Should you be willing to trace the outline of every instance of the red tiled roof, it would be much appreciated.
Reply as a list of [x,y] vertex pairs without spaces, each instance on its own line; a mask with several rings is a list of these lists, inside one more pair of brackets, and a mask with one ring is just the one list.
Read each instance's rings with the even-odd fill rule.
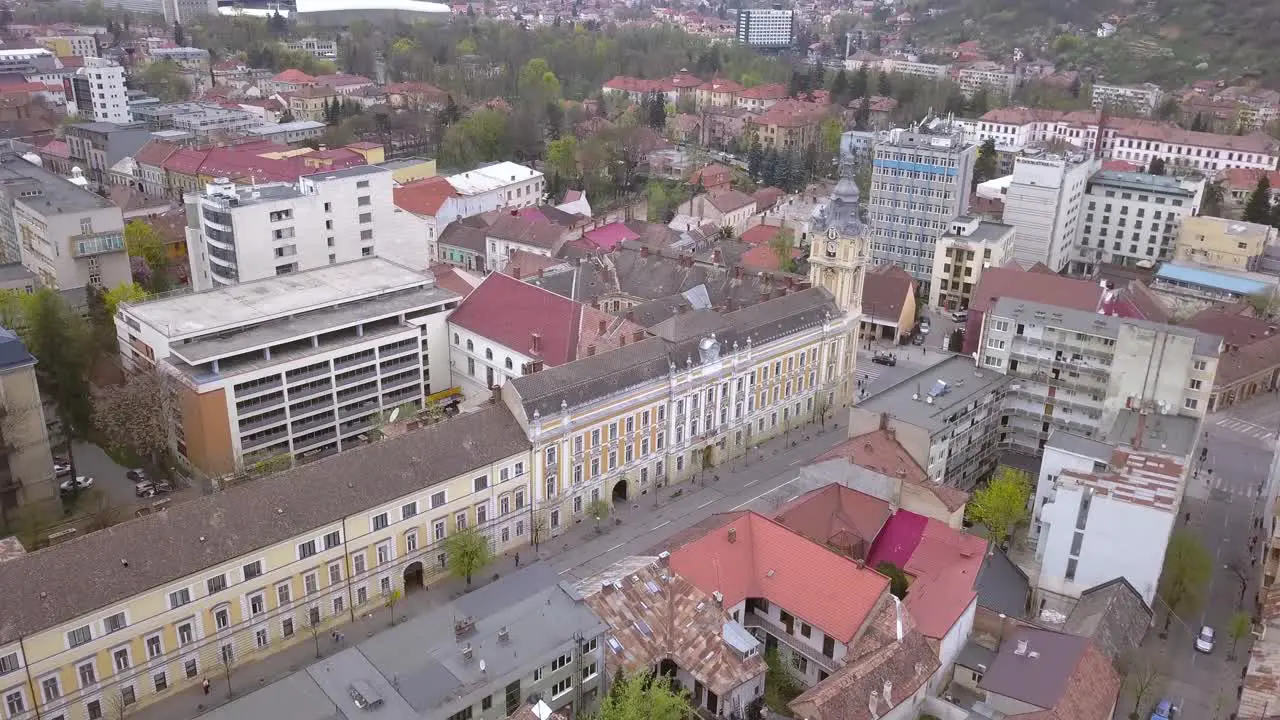
[[744,89],[742,85],[731,80],[716,78],[705,82],[698,86],[699,90],[715,93],[736,93],[740,92]]
[[84,66],[84,57],[80,56],[63,56],[58,59],[62,64],[63,68],[79,68]]
[[766,245],[783,229],[778,226],[761,224],[751,227],[740,235],[738,239],[742,242],[753,245]]
[[867,310],[869,319],[893,322],[899,320],[908,297],[914,294],[914,280],[909,274],[895,265],[886,264],[875,267],[871,272],[866,273],[864,279],[862,307]]
[[[765,271],[779,271],[781,267],[777,253],[766,244],[758,244],[740,256],[741,265],[748,268]],[[799,260],[803,255],[803,251],[799,248],[793,248],[791,252],[791,258]]]
[[209,151],[200,149],[184,148],[175,151],[162,161],[163,166],[167,171],[192,176],[198,175],[202,164]]
[[367,77],[343,73],[335,73],[315,77],[314,80],[317,84],[333,87],[341,87],[357,85],[370,85],[374,82]]
[[66,141],[60,140],[53,140],[38,148],[39,154],[66,159],[70,159],[70,153],[69,146]]
[[1222,176],[1222,180],[1226,189],[1237,191],[1250,191],[1254,190],[1262,174],[1266,174],[1274,193],[1280,188],[1280,171],[1251,168],[1230,168]]
[[874,543],[867,565],[874,568],[884,561],[890,561],[912,577],[905,602],[920,631],[927,636],[937,639],[943,638],[977,597],[975,584],[988,547],[987,540],[949,527],[940,521],[900,509],[886,524]]
[[458,268],[450,265],[437,265],[430,268],[435,278],[437,286],[456,293],[464,298],[468,296],[478,285],[473,285],[460,273]]
[[707,199],[713,207],[723,213],[731,212],[742,208],[755,202],[752,197],[740,191],[731,189],[712,193],[707,193]]
[[732,181],[733,171],[728,167],[718,164],[710,164],[693,172],[688,180],[691,185],[695,185],[700,181],[706,189],[728,184]]
[[784,127],[797,127],[813,124],[821,121],[827,112],[827,106],[820,104],[796,100],[780,100],[755,119],[756,123],[762,125],[774,125]]
[[444,176],[436,176],[393,188],[393,202],[401,209],[418,215],[435,216],[447,199],[460,195]]
[[756,201],[757,206],[756,208],[757,212],[761,212],[773,208],[785,193],[782,189],[774,187],[763,187],[751,195]]
[[836,459],[844,459],[855,465],[866,468],[890,477],[898,477],[907,482],[926,484],[929,477],[890,431],[885,429],[878,429],[851,438],[832,448],[815,459],[815,463]]
[[314,83],[317,79],[295,68],[290,68],[275,75],[272,79],[275,82],[284,83],[301,84]]
[[522,250],[516,249],[508,258],[506,265],[498,271],[517,279],[524,280],[537,276],[540,271],[544,271],[557,266],[564,265],[566,261]]
[[1001,297],[1010,297],[1091,312],[1097,309],[1103,292],[1098,284],[1089,281],[1007,267],[985,269],[972,295],[970,310],[985,311]]
[[735,606],[749,596],[763,598],[784,608],[842,642],[849,643],[865,623],[888,584],[887,578],[771,520],[753,512],[744,514],[726,525],[672,551],[669,561],[673,570],[707,593],[721,591],[725,607]]
[[621,222],[614,222],[589,231],[583,234],[583,239],[589,241],[595,248],[609,253],[624,241],[637,239],[641,236]]
[[837,548],[855,559],[864,559],[877,536],[892,513],[889,503],[873,496],[833,483],[807,493],[784,505],[773,517],[776,521],[816,542]]
[[1105,160],[1102,165],[1102,170],[1126,172],[1140,172],[1144,171],[1143,166],[1123,160],[1118,160],[1113,159],[1109,160]]
[[788,96],[788,87],[784,84],[767,84],[744,89],[739,94],[739,98],[765,100],[770,99],[779,100]]

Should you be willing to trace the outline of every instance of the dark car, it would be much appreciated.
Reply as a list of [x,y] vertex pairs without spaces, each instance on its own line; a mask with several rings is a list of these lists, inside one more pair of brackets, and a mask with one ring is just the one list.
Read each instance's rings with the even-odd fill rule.
[[153,482],[151,481],[141,482],[135,486],[135,494],[139,497],[150,497],[166,493],[172,491],[172,486],[167,482],[162,480]]
[[140,483],[147,482],[150,478],[144,469],[138,468],[127,470],[126,474],[126,478],[135,483]]
[[878,364],[889,366],[896,366],[896,357],[890,354],[884,353],[877,353],[873,355],[872,362]]
[[917,333],[912,337],[911,341],[913,345],[920,346],[924,345],[925,341],[925,335]]

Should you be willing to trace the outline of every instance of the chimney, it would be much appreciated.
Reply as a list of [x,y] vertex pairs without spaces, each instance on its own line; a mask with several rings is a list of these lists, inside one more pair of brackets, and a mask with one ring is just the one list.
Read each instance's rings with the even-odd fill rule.
[[510,215],[514,217],[518,216],[518,210],[514,208],[510,210]]
[[713,250],[712,262],[716,264],[720,264],[722,259],[722,255],[721,250],[717,248]]
[[608,320],[601,319],[598,324],[598,332],[602,335],[606,334],[608,326]]
[[650,251],[648,245],[642,245],[640,251],[641,258],[645,258],[649,257]]
[[729,543],[736,543],[736,535],[737,535],[735,526],[728,528],[727,537]]
[[596,346],[593,344],[589,344],[587,347],[587,356],[594,356],[596,353]]
[[883,684],[883,691],[882,696],[888,706],[892,706],[893,702],[891,698],[892,688],[892,684],[891,680],[886,679]]
[[743,270],[741,266],[737,265],[738,266],[734,266],[734,279],[741,279],[743,274]]
[[541,338],[540,334],[535,332],[531,336],[531,348],[532,352],[536,354],[541,352]]
[[537,272],[538,279],[542,279],[544,276],[544,272],[545,272],[543,268],[539,268]]
[[879,429],[886,430],[889,428],[889,416],[888,412],[881,412],[879,418]]
[[640,342],[643,338],[644,334],[644,330],[636,330],[633,334],[633,341]]
[[518,280],[522,279],[522,268],[517,265],[512,270],[514,278]]
[[627,336],[624,331],[624,333],[620,334],[620,346],[625,346],[627,342]]

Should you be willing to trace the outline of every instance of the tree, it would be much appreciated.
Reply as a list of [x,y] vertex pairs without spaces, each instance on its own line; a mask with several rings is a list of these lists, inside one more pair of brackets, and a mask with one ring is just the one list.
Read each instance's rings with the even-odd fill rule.
[[157,471],[163,468],[168,451],[173,412],[172,404],[173,380],[165,373],[157,368],[129,375],[124,384],[104,388],[95,394],[93,401],[93,419],[95,427],[102,432],[113,447],[130,451],[143,459],[148,470]]
[[123,282],[102,294],[104,304],[108,317],[113,317],[120,304],[136,302],[144,299],[149,295],[139,284],[131,282]]
[[694,716],[694,711],[689,702],[685,691],[675,689],[671,683],[659,681],[649,672],[638,672],[631,674],[620,674],[603,700],[596,716],[598,720],[688,720]]
[[665,127],[666,119],[666,106],[664,96],[658,92],[649,93],[646,103],[647,114],[646,121],[650,127],[660,131]]
[[1027,504],[1030,498],[1031,488],[1026,473],[1002,466],[988,482],[986,486],[974,492],[965,510],[970,522],[983,525],[987,529],[989,539],[998,546],[1002,545],[1019,524],[1026,520],[1029,515]]
[[870,121],[871,105],[869,96],[863,96],[855,112],[855,129],[862,131],[868,130]]
[[594,520],[597,532],[599,532],[601,522],[607,518],[612,508],[611,504],[603,499],[598,498],[588,503],[585,509],[586,514]]
[[793,234],[788,228],[780,227],[768,241],[769,247],[777,260],[779,269],[789,273],[794,271],[795,262],[792,256],[793,250]]
[[1264,290],[1249,295],[1246,299],[1257,317],[1261,319],[1269,319],[1274,311],[1276,306],[1276,299],[1270,290]]
[[1206,185],[1201,204],[1199,214],[1203,216],[1221,217],[1224,209],[1225,201],[1225,189],[1221,181],[1213,181]]
[[75,477],[75,464],[71,440],[85,436],[91,426],[91,409],[88,377],[92,360],[91,335],[84,320],[70,308],[55,290],[44,288],[34,294],[27,307],[25,340],[28,348],[38,360],[36,370],[40,383],[42,397],[51,402],[61,423],[66,444],[66,453]]
[[578,174],[578,139],[570,134],[547,143],[545,164],[554,172],[565,178],[576,178]]
[[545,59],[541,58],[532,58],[521,69],[518,79],[518,89],[521,99],[534,107],[543,107],[547,101],[559,99],[561,94],[561,84]]
[[173,40],[175,45],[179,47],[185,47],[185,31],[181,24],[176,19],[173,24]]
[[1134,709],[1129,715],[1130,719],[1143,717],[1143,710],[1147,700],[1156,695],[1159,686],[1164,678],[1163,668],[1149,656],[1143,655],[1138,648],[1130,648],[1118,659],[1117,663],[1123,676],[1122,682],[1124,689],[1130,693],[1134,701]]
[[993,138],[986,138],[980,147],[974,167],[974,175],[973,184],[975,188],[977,184],[994,178],[998,170],[998,152]]
[[1249,634],[1252,628],[1252,622],[1249,614],[1242,611],[1237,611],[1231,618],[1228,625],[1228,634],[1232,641],[1232,645],[1227,659],[1235,659],[1237,646],[1239,641]]
[[1166,637],[1173,616],[1188,616],[1199,608],[1212,572],[1213,560],[1197,537],[1185,527],[1176,527],[1172,533],[1166,549],[1164,564],[1157,589],[1157,595],[1167,610],[1161,637]]
[[850,99],[855,99],[864,97],[868,94],[869,84],[869,70],[864,63],[855,73],[849,87],[849,95]]
[[315,656],[318,660],[322,655],[320,643],[321,620],[318,608],[312,608],[313,612],[309,610],[306,626],[306,629],[313,639]]
[[836,73],[830,89],[831,103],[839,107],[844,107],[849,100],[849,83],[848,76],[843,68]]
[[1166,168],[1165,161],[1161,158],[1153,156],[1147,169],[1148,174],[1155,175],[1166,175]]
[[899,599],[904,599],[907,593],[909,582],[905,573],[893,563],[888,561],[882,561],[877,565],[876,570],[890,579],[890,592]]
[[483,162],[501,159],[508,154],[508,115],[499,109],[483,108],[471,113],[457,123],[450,126],[445,135],[440,152],[441,161],[449,167],[469,168]]
[[167,266],[167,257],[161,235],[148,223],[141,219],[133,219],[126,226],[124,230],[124,238],[125,246],[129,256],[142,258],[153,271],[163,271]]
[[1197,112],[1192,121],[1189,129],[1194,132],[1204,132],[1208,129],[1201,113]]
[[549,524],[546,514],[541,512],[532,512],[530,520],[530,543],[536,552],[540,544],[546,541],[549,531]]
[[1272,207],[1271,200],[1271,187],[1267,173],[1260,173],[1258,180],[1244,207],[1242,219],[1248,222],[1264,224],[1270,224]]
[[163,102],[175,102],[187,99],[191,89],[183,75],[181,67],[169,60],[162,60],[149,63],[139,76],[139,83],[142,89],[155,96]]
[[888,97],[892,96],[892,90],[893,88],[891,76],[886,72],[882,70],[878,75],[877,84],[877,94],[881,96]]
[[454,577],[464,578],[467,585],[471,585],[473,574],[480,571],[492,561],[492,552],[488,538],[475,528],[464,528],[447,537],[444,543],[448,569]]
[[390,618],[389,624],[393,626],[399,622],[394,609],[403,596],[401,590],[393,588],[384,594],[384,605],[388,610]]
[[748,173],[753,180],[759,181],[765,154],[758,143],[753,143],[748,152]]

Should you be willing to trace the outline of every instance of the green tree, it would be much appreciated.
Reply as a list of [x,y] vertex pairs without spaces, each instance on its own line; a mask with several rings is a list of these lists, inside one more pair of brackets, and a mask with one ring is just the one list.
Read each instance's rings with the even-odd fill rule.
[[822,141],[822,152],[828,156],[834,158],[839,152],[841,139],[843,134],[843,126],[838,118],[828,118],[820,124],[820,130]]
[[696,715],[684,690],[676,690],[671,683],[660,681],[649,673],[642,672],[631,674],[621,674],[615,680],[598,711],[597,720],[689,720]]
[[169,60],[161,60],[149,63],[139,76],[139,83],[142,89],[158,98],[163,102],[175,102],[187,99],[190,94],[191,89],[183,74],[181,67]]
[[779,227],[777,231],[769,240],[769,247],[776,257],[779,268],[786,272],[793,272],[795,267],[795,261],[792,256],[793,248],[793,234],[789,228]]
[[1203,216],[1217,217],[1221,217],[1223,213],[1225,204],[1225,189],[1221,181],[1213,181],[1206,185],[1201,204],[1199,214]]
[[1187,618],[1199,608],[1212,572],[1213,560],[1198,538],[1187,527],[1176,527],[1172,533],[1166,549],[1164,564],[1157,590],[1157,595],[1167,611],[1161,637],[1167,637],[1170,624],[1173,617]]
[[518,84],[518,90],[522,101],[527,101],[532,107],[542,107],[547,101],[559,99],[561,92],[561,84],[545,59],[541,58],[533,58],[524,65],[519,73]]
[[839,107],[843,107],[849,102],[849,79],[844,69],[840,69],[835,75],[830,90],[831,103]]
[[27,308],[25,340],[28,348],[37,359],[36,369],[42,396],[51,403],[60,422],[66,446],[65,451],[75,476],[75,462],[72,450],[72,440],[86,436],[91,424],[90,390],[88,378],[93,359],[91,334],[84,319],[70,308],[59,294],[52,289],[42,288],[35,293]]
[[988,138],[981,144],[974,167],[974,173],[973,186],[994,178],[998,170],[998,153],[993,138]]
[[547,144],[546,155],[546,165],[564,178],[576,178],[578,174],[578,142],[575,136],[567,135]]
[[877,81],[877,94],[881,96],[888,97],[892,96],[893,85],[891,76],[886,72],[882,70],[879,74]]
[[480,163],[501,159],[507,155],[509,115],[499,109],[483,108],[473,112],[447,129],[440,153],[443,164],[452,168],[468,169]]
[[893,563],[888,561],[882,561],[877,565],[876,570],[890,579],[890,592],[899,599],[905,599],[909,585],[909,581],[905,573]]
[[758,143],[753,143],[748,153],[748,173],[754,181],[759,181],[761,177],[761,172],[765,154]]
[[469,587],[471,583],[473,575],[482,570],[492,561],[493,555],[488,538],[475,528],[467,528],[456,531],[445,539],[444,544],[448,570],[454,577],[463,578]]
[[1249,614],[1242,611],[1237,611],[1231,618],[1228,624],[1228,634],[1232,641],[1232,645],[1227,659],[1235,659],[1237,646],[1239,641],[1249,634],[1252,628],[1252,622]]
[[136,283],[130,282],[126,283],[122,282],[102,295],[108,317],[113,317],[120,304],[141,301],[149,295],[144,288]]
[[855,73],[850,83],[848,94],[851,100],[864,97],[868,94],[869,84],[869,71],[865,63]]
[[871,105],[869,96],[863,96],[858,106],[855,111],[855,129],[863,131],[870,129],[870,123]]
[[124,230],[124,241],[129,256],[141,258],[153,273],[166,272],[168,265],[168,259],[161,235],[148,223],[141,219],[133,219],[126,226]]
[[593,500],[587,504],[585,511],[587,516],[593,519],[598,533],[602,522],[607,519],[612,509],[611,503],[601,498]]
[[1264,290],[1248,295],[1246,300],[1252,308],[1257,317],[1263,319],[1269,319],[1274,311],[1276,304],[1276,297],[1270,290]]
[[1028,504],[1032,490],[1027,475],[1021,471],[1001,466],[984,487],[974,492],[967,506],[966,514],[971,522],[983,525],[987,530],[989,539],[999,547],[1021,523],[1029,517]]
[[1155,175],[1166,175],[1166,167],[1165,162],[1162,158],[1154,157],[1151,160],[1147,169],[1148,174]]
[[1245,205],[1242,218],[1248,222],[1264,224],[1269,224],[1271,219],[1271,187],[1267,173],[1261,173],[1255,186]]

